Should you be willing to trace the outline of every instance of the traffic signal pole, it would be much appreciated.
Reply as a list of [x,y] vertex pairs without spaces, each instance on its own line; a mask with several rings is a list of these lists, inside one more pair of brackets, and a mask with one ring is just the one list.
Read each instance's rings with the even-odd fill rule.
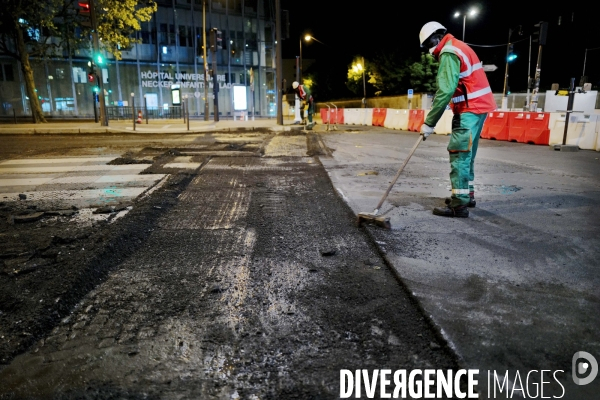
[[529,104],[529,111],[533,112],[537,111],[538,97],[539,88],[540,84],[541,68],[542,52],[543,45],[547,44],[546,43],[546,39],[548,27],[548,23],[542,21],[534,26],[540,29],[536,32],[534,32],[535,40],[533,41],[537,41],[539,45],[538,55],[537,60],[531,101]]
[[214,104],[213,108],[214,116],[214,122],[219,122],[219,112],[218,99],[219,85],[217,77],[217,51],[221,49],[222,45],[219,31],[217,28],[213,28],[210,33],[210,37],[212,57],[212,72],[213,94]]
[[282,40],[281,23],[282,25],[281,16],[281,9],[280,0],[275,0],[276,16],[276,78],[277,100],[277,125],[283,125],[282,101],[283,93],[282,61]]
[[203,23],[202,27],[203,33],[203,56],[204,78],[204,99],[205,103],[204,112],[204,121],[209,121],[209,113],[208,90],[209,80],[207,56],[206,28],[206,0],[203,0]]
[[507,45],[506,60],[505,73],[503,91],[502,100],[502,104],[501,108],[502,110],[506,110],[508,106],[507,104],[508,102],[507,94],[508,88],[508,78],[509,66],[509,62],[508,58],[510,53],[510,47],[511,45],[510,40],[511,32],[512,32],[509,28],[509,42]]
[[[97,83],[99,90],[98,94],[100,107],[100,120],[101,126],[108,126],[108,120],[106,112],[104,91],[103,84],[103,79],[102,66],[95,63],[98,61],[93,56],[92,63],[96,64],[99,70],[98,82]],[[98,33],[98,28],[96,16],[96,11],[95,7],[94,0],[89,0],[90,14],[92,34],[93,54],[96,55],[100,53],[100,49]]]
[[532,96],[531,101],[529,105],[529,112],[533,112],[537,111],[538,97],[539,88],[540,84],[541,69],[542,49],[543,46],[540,43],[539,47],[537,60],[534,80],[533,85]]

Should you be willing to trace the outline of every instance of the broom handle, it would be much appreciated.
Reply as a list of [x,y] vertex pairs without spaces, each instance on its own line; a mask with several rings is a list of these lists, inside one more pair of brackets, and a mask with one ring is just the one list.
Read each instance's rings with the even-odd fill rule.
[[385,193],[381,199],[374,212],[376,215],[383,204],[389,193],[399,177],[404,168],[423,139],[423,135],[419,135],[419,138],[416,143],[411,150],[408,156],[398,171],[395,177],[389,186]]

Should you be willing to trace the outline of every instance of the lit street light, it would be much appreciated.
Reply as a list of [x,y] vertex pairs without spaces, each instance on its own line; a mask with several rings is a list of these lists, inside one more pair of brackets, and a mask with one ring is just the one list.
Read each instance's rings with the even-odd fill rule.
[[[297,71],[296,76],[299,84],[303,84],[302,63],[302,39],[304,39],[307,43],[313,40],[322,44],[325,45],[324,43],[318,40],[309,34],[305,34],[303,38],[302,35],[299,40],[299,57],[297,63]],[[298,95],[296,95],[295,106],[296,111],[295,114],[295,118],[294,123],[299,123],[303,120],[300,115],[300,109],[299,111],[300,101]]]
[[363,81],[363,90],[364,96],[362,100],[363,108],[366,108],[366,82],[365,75],[366,65],[364,59],[364,57],[362,57],[362,64],[360,63],[353,65],[353,70],[358,73],[360,71],[362,71]]
[[473,17],[474,16],[479,12],[476,8],[472,8],[468,13],[466,12],[462,13],[458,11],[454,14],[454,18],[460,17],[462,14],[463,18],[463,30],[462,41],[466,40],[465,39],[465,32],[466,20],[467,16]]
[[[302,37],[300,37],[300,41],[299,42],[300,46],[299,51],[300,49],[299,66],[298,81],[300,85],[301,84],[303,83],[302,74],[303,70],[302,69]],[[304,35],[304,39],[307,43],[313,40],[324,45],[326,45],[325,44],[312,36],[308,34]]]

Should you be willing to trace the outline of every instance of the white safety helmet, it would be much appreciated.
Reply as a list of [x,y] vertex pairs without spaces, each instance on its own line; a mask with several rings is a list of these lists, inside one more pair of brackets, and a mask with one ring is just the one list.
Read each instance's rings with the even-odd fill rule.
[[299,85],[300,84],[296,81],[295,80],[292,84],[293,89],[297,89]]
[[444,31],[441,33],[446,33],[446,29],[444,26],[437,22],[433,21],[426,23],[421,29],[419,36],[421,47],[423,47],[425,41],[433,34],[439,31]]

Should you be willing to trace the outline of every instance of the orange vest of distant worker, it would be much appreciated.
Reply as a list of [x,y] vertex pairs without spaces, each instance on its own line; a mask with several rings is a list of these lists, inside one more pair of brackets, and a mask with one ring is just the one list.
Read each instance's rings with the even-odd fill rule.
[[301,99],[304,100],[306,99],[306,92],[304,90],[303,85],[299,85],[298,88],[298,94]]
[[454,114],[458,114],[468,112],[479,114],[487,113],[496,110],[497,106],[493,96],[492,91],[481,63],[474,51],[467,45],[450,34],[446,34],[435,49],[433,55],[437,58],[444,53],[451,53],[456,55],[460,61],[460,72],[458,86],[452,98],[451,106]]

